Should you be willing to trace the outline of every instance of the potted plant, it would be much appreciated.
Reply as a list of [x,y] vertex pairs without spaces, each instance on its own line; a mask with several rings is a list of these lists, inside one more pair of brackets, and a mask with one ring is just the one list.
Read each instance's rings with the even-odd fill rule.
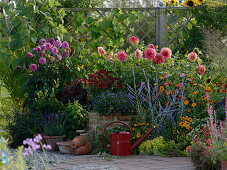
[[53,151],[59,150],[58,149],[57,142],[61,142],[64,141],[65,135],[65,119],[64,121],[65,114],[63,113],[52,113],[44,115],[43,127],[43,131],[44,135],[43,138],[45,139],[46,143],[46,144],[50,145]]

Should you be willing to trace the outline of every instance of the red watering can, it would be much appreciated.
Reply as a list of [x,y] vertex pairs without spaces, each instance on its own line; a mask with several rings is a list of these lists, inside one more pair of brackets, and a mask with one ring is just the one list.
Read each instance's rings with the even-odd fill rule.
[[[105,126],[102,136],[102,141],[104,148],[105,148],[110,151],[111,156],[112,155],[121,156],[130,156],[132,151],[133,150],[137,147],[138,147],[141,142],[153,131],[155,127],[148,130],[144,136],[143,136],[131,146],[131,138],[132,138],[131,134],[132,130],[130,126],[124,122],[120,121],[114,121]],[[108,148],[105,142],[105,134],[107,127],[115,123],[120,123],[126,126],[130,131],[131,132],[123,132],[111,133],[110,136],[110,147]]]

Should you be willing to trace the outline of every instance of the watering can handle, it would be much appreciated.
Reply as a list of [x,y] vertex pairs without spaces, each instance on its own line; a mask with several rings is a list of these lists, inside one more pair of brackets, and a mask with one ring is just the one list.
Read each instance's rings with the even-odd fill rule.
[[126,123],[122,121],[114,121],[112,122],[111,122],[105,126],[105,127],[102,134],[102,143],[105,149],[110,150],[107,146],[105,140],[105,133],[107,128],[111,125],[115,123],[120,123],[126,126],[130,131],[131,134],[132,132],[132,130],[130,126]]

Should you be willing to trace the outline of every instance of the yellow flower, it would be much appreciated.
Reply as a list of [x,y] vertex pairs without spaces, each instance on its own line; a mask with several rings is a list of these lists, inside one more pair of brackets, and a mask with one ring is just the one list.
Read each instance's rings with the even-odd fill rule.
[[136,135],[137,138],[140,138],[142,136],[140,132],[139,131]]
[[162,76],[160,76],[159,79],[164,79],[164,77]]
[[195,1],[193,0],[185,0],[184,2],[184,6],[189,7],[195,7],[196,5]]
[[156,83],[154,83],[154,85],[159,85]]
[[198,91],[194,91],[193,94],[197,95],[199,92]]
[[192,84],[195,85],[197,85],[197,83]]
[[177,4],[177,0],[170,0],[170,4],[172,5],[176,5]]
[[200,5],[201,5],[206,1],[204,0],[196,0],[196,3]]
[[195,107],[196,105],[196,103],[192,103],[192,105],[190,106]]
[[170,91],[166,91],[166,95],[167,93],[168,95],[172,93]]
[[212,91],[211,87],[208,86],[204,89],[207,91]]
[[165,91],[164,86],[160,86],[159,89],[160,91],[164,91],[164,89]]
[[187,101],[186,99],[184,102],[185,105],[188,105],[189,103],[188,99]]
[[187,112],[191,112],[191,109],[188,109]]
[[206,96],[202,96],[201,98],[203,101],[207,99]]

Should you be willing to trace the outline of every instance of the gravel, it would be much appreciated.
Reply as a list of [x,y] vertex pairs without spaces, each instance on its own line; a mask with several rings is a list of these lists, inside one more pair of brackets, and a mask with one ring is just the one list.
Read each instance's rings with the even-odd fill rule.
[[65,170],[121,170],[118,168],[113,166],[105,165],[87,165],[85,166],[74,166],[68,169]]
[[[59,152],[53,151],[46,151],[44,152],[40,150],[38,150],[31,155],[27,157],[25,157],[25,160],[28,167],[28,169],[39,170],[43,170],[48,167],[49,168],[56,166],[56,165],[74,157],[76,156],[72,154],[63,154],[58,151]],[[12,154],[13,153],[15,152],[15,149],[10,149]]]

